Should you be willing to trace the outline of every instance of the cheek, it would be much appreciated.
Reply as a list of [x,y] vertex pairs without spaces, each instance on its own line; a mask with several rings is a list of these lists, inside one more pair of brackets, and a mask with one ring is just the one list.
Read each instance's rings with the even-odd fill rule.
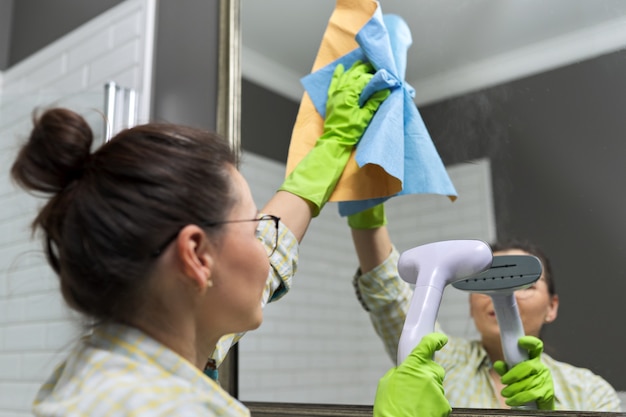
[[255,253],[256,261],[259,266],[260,273],[258,274],[265,278],[268,276],[270,267],[269,256],[268,258],[267,252],[264,246],[261,242],[257,240],[255,248],[256,248]]
[[242,264],[245,264],[245,274],[249,282],[250,287],[255,289],[257,291],[253,291],[253,297],[257,297],[264,287],[270,272],[270,263],[265,249],[261,242],[257,241],[249,246],[242,260]]
[[527,333],[535,335],[539,331],[545,320],[548,308],[546,302],[542,300],[541,301],[527,300],[518,300],[518,309],[523,323]]
[[224,251],[224,255],[222,256],[221,271],[226,281],[226,285],[239,292],[243,289],[247,289],[250,297],[257,297],[260,290],[264,285],[268,275],[270,266],[266,251],[261,243],[255,237],[245,236],[239,239],[228,246],[228,251]]
[[476,294],[472,293],[469,298],[470,310],[470,314],[473,315],[478,312],[485,310],[489,308],[491,304],[491,297],[481,294]]

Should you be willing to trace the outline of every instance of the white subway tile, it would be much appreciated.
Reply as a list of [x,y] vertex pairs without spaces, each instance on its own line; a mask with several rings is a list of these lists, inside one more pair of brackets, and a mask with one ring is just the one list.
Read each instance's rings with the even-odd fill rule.
[[143,29],[143,20],[139,14],[131,14],[116,22],[111,28],[112,33],[113,47],[117,47],[124,44],[139,40]]
[[21,378],[25,381],[40,383],[48,378],[62,361],[65,360],[66,352],[58,351],[52,351],[48,352],[43,352],[39,353],[27,352],[20,355],[20,361],[21,365],[20,374]]
[[59,294],[58,290],[59,286],[58,279],[46,262],[42,255],[38,258],[38,262],[26,268],[16,269],[10,272],[9,287],[8,293],[13,296],[21,296],[27,294],[33,294],[48,293]]
[[47,322],[45,328],[45,348],[54,350],[59,349],[66,349],[78,340],[82,334],[82,329],[80,328],[80,324],[73,320],[64,320],[66,321],[51,322]]
[[94,32],[88,37],[84,37],[81,41],[72,48],[67,51],[67,56],[68,72],[75,71],[82,68],[86,64],[99,60],[103,53],[112,49],[112,44],[110,41],[109,29],[104,31]]
[[1,304],[4,315],[0,321],[0,323],[11,324],[19,323],[23,321],[23,314],[25,306],[24,298],[10,298],[6,299],[0,300],[0,306]]
[[32,324],[28,323],[23,323],[4,327],[4,349],[10,352],[31,350],[38,351],[45,349],[46,345],[45,341],[46,337],[46,325],[43,323],[36,323]]
[[0,380],[18,380],[21,375],[22,359],[20,354],[16,353],[0,353]]
[[15,382],[0,382],[0,392],[3,392],[0,396],[0,408],[5,408],[15,410],[30,410],[34,398],[38,390],[40,384]]
[[39,293],[25,297],[23,301],[25,306],[23,313],[23,320],[28,322],[39,321],[68,320],[69,318],[69,310],[58,291],[52,291],[54,292]]
[[142,56],[139,50],[139,44],[135,42],[120,46],[120,47],[102,54],[96,60],[89,62],[90,72],[90,83],[94,80],[101,80],[104,82],[110,78],[110,75],[132,67],[138,64],[139,60]]

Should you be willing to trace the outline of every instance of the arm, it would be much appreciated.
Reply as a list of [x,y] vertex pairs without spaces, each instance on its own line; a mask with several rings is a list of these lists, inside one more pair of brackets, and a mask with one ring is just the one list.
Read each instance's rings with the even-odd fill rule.
[[383,204],[348,217],[348,222],[352,230],[352,236],[360,267],[353,281],[357,298],[363,307],[369,314],[373,327],[385,346],[386,351],[391,359],[395,364],[398,344],[412,295],[412,291],[409,285],[399,277],[397,269],[398,253],[393,246],[386,225],[386,220]]
[[298,241],[302,240],[312,218],[317,216],[330,197],[356,144],[360,139],[379,106],[391,92],[387,90],[382,90],[375,93],[360,107],[359,102],[361,93],[373,76],[373,66],[357,62],[346,72],[341,64],[336,67],[328,91],[328,97],[322,135],[318,139],[311,150],[288,175],[278,191],[262,211],[279,216],[285,225],[291,229]]
[[358,229],[352,228],[351,233],[354,247],[359,261],[360,271],[364,274],[369,272],[379,265],[381,265],[389,256],[392,251],[392,243],[386,225],[371,229]]
[[365,274],[371,271],[386,260],[393,249],[391,240],[386,226],[387,222],[383,203],[371,208],[355,214],[348,216],[348,223],[350,227],[354,246],[359,260],[360,268],[361,273]]

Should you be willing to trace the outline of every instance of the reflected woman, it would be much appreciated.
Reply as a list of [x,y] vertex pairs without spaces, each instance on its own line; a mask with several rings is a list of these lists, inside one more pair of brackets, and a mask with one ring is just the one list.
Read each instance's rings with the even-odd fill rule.
[[[500,333],[490,296],[470,293],[470,313],[480,334],[480,340],[468,340],[451,336],[446,346],[434,358],[445,370],[444,384],[446,396],[454,408],[504,408],[536,401],[539,409],[598,411],[620,411],[620,401],[615,391],[604,379],[588,370],[558,361],[543,352],[543,344],[539,337],[543,326],[557,319],[559,300],[556,291],[549,260],[538,248],[523,242],[511,242],[493,246],[494,255],[530,254],[539,258],[543,267],[542,276],[532,287],[515,293],[526,336],[520,339],[519,346],[529,351],[529,359],[510,369],[506,369],[500,339]],[[388,234],[383,204],[348,217],[360,266],[353,281],[358,300],[369,314],[375,330],[384,343],[387,353],[395,361],[398,343],[412,296],[411,287],[398,276],[397,265],[399,255]]]

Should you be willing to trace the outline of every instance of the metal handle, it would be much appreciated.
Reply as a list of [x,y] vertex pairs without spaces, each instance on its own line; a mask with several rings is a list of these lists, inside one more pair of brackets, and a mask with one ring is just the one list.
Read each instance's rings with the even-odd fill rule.
[[119,86],[113,81],[109,81],[104,85],[105,91],[105,126],[104,139],[106,143],[118,132],[123,129],[134,126],[137,122],[137,102],[137,94],[135,90]]

